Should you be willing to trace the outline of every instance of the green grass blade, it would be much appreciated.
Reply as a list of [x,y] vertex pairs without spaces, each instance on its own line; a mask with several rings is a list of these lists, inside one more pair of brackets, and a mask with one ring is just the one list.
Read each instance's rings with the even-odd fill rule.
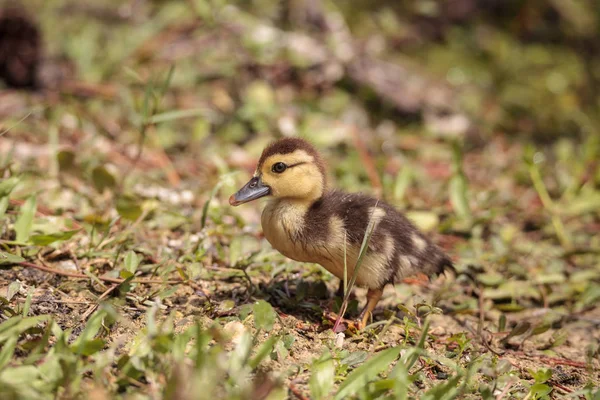
[[[430,325],[429,319],[426,319],[423,326],[421,335],[417,344],[416,349],[424,349],[424,346],[428,332],[429,328],[429,323]],[[414,364],[418,359],[420,354],[417,351],[408,357],[406,361],[406,370],[410,370]]]
[[347,231],[344,231],[344,268],[343,285],[343,289],[344,299],[348,291],[347,289],[348,287],[348,283],[347,262]]
[[340,386],[338,391],[334,398],[336,400],[345,399],[355,394],[372,380],[376,378],[379,373],[387,369],[394,360],[396,360],[400,353],[400,347],[395,347],[383,351],[376,355],[352,372]]
[[37,205],[35,196],[30,196],[25,202],[21,208],[21,211],[15,223],[14,228],[16,232],[16,242],[26,242],[29,238],[32,229],[34,216],[35,216]]
[[362,264],[363,259],[366,254],[368,249],[368,245],[375,228],[375,223],[374,214],[377,209],[378,200],[375,205],[371,214],[359,252],[356,264],[354,268],[353,274],[348,288],[348,294],[344,297],[349,298],[349,293],[356,281],[358,273]]
[[33,287],[29,289],[25,303],[23,308],[22,315],[25,319],[29,313],[32,300],[33,288]]

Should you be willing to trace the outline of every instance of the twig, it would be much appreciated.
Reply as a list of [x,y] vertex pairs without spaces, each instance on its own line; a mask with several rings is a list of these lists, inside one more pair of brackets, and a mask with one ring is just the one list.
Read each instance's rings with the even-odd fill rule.
[[431,370],[431,367],[421,358],[418,359],[422,367],[421,370],[423,370],[427,376],[430,380],[434,380],[436,378]]
[[479,289],[478,303],[479,307],[479,314],[478,327],[477,332],[483,342],[486,338],[483,338],[482,332],[484,321],[484,292],[483,287],[480,286]]
[[536,358],[543,362],[549,363],[555,365],[564,365],[573,367],[578,368],[584,368],[586,369],[590,366],[586,363],[572,360],[564,358],[550,357],[539,355],[534,355],[519,351],[520,352],[511,352],[511,354],[533,358]]
[[570,389],[561,384],[558,383],[551,380],[552,381],[549,381],[550,384],[567,393],[573,393],[573,390]]
[[[27,262],[20,262],[16,264],[26,267],[37,269],[46,272],[69,277],[71,278],[87,280],[91,278],[84,274],[74,273],[51,268]],[[134,279],[130,282],[134,283],[149,284],[159,284],[163,283],[172,284],[176,284],[185,283],[181,280],[154,280]],[[123,283],[125,279],[98,276],[97,279],[107,282],[119,284]]]
[[[50,303],[57,304],[83,304],[85,305],[94,303],[91,301],[69,300],[57,300],[51,299],[53,300],[36,300],[32,301],[32,304]],[[24,299],[17,299],[16,301],[20,303],[24,303],[28,300]]]
[[113,284],[113,285],[100,295],[94,304],[91,305],[81,317],[81,321],[86,321],[89,316],[92,313],[97,309],[100,302],[116,289],[119,285],[117,284]]
[[58,89],[61,93],[83,98],[102,98],[108,100],[114,100],[118,94],[118,90],[114,85],[106,84],[97,84],[81,81],[67,80],[62,82]]
[[2,125],[0,125],[0,129],[2,129],[0,132],[0,136],[2,136],[29,117],[32,113],[32,111],[29,111],[27,114],[18,121],[12,125],[4,129]]
[[461,320],[452,314],[451,317],[460,325],[469,330],[474,337],[478,337],[483,345],[491,352],[497,356],[501,356],[505,353],[503,352],[499,352],[491,348],[490,344],[485,339],[482,335],[478,335],[478,333],[473,330],[466,322],[466,321]]
[[311,400],[305,396],[297,389],[293,383],[290,383],[289,386],[290,392],[299,399],[302,400]]
[[507,382],[501,393],[497,396],[496,395],[496,400],[501,400],[506,396],[513,385],[513,383],[514,382],[510,381],[508,382]]

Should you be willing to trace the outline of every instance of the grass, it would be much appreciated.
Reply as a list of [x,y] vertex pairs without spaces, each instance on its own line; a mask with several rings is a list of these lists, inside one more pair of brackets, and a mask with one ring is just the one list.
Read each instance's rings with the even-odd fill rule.
[[[600,278],[600,148],[595,121],[600,117],[582,90],[586,57],[568,45],[568,35],[548,45],[519,40],[510,30],[484,19],[445,31],[444,45],[428,38],[420,48],[396,49],[414,27],[404,21],[419,10],[394,13],[391,8],[346,10],[346,2],[326,10],[344,16],[357,40],[380,37],[391,62],[411,61],[433,76],[447,78],[458,90],[455,98],[479,129],[453,138],[436,131],[425,113],[398,111],[378,94],[345,76],[325,79],[340,66],[313,64],[282,29],[277,10],[255,3],[244,6],[215,1],[100,3],[26,1],[43,29],[48,63],[68,61],[76,69],[75,82],[53,92],[33,93],[3,89],[0,118],[0,399],[215,399],[306,399],[599,398]],[[459,275],[438,278],[425,286],[403,283],[387,289],[368,330],[335,334],[327,312],[347,305],[347,314],[354,317],[366,291],[358,287],[344,299],[332,298],[338,281],[318,266],[293,262],[276,253],[261,236],[259,203],[232,209],[226,200],[248,177],[264,145],[276,136],[298,134],[313,140],[327,157],[335,186],[351,191],[381,192],[382,198],[401,209],[453,256]],[[291,20],[287,30],[315,36],[320,44],[328,38]]]

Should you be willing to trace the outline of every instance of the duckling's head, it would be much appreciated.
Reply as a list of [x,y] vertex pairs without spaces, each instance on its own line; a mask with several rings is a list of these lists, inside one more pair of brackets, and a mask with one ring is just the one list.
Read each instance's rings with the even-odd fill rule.
[[229,200],[230,204],[235,206],[269,195],[279,199],[288,199],[311,204],[322,196],[325,189],[326,181],[325,164],[316,149],[308,142],[299,138],[283,138],[272,143],[264,149],[252,179],[237,192],[231,196]]

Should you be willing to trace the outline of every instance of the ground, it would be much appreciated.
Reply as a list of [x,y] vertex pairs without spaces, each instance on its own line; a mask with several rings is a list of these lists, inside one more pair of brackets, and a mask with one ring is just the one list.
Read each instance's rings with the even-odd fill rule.
[[[514,38],[482,15],[460,30],[447,20],[433,39],[419,22],[411,25],[391,6],[354,15],[345,6],[306,10],[296,1],[283,17],[268,7],[202,2],[136,1],[117,4],[24,1],[40,28],[44,44],[39,88],[5,88],[0,91],[0,356],[0,397],[12,399],[79,398],[107,399],[288,398],[576,398],[597,399],[600,392],[600,145],[594,105],[590,105],[583,71],[591,60],[571,48],[569,38],[547,45]],[[376,195],[400,209],[452,257],[457,271],[387,287],[368,327],[360,332],[346,321],[336,333],[332,329],[342,300],[334,295],[339,281],[317,265],[292,262],[272,249],[261,233],[261,201],[231,208],[227,198],[250,177],[263,147],[276,137],[297,135],[309,139],[325,154],[333,187]],[[351,321],[365,301],[365,289],[354,287],[346,316]],[[427,45],[417,51],[410,43],[417,38]],[[486,31],[477,44],[467,34]],[[522,70],[532,75],[523,83]]]

